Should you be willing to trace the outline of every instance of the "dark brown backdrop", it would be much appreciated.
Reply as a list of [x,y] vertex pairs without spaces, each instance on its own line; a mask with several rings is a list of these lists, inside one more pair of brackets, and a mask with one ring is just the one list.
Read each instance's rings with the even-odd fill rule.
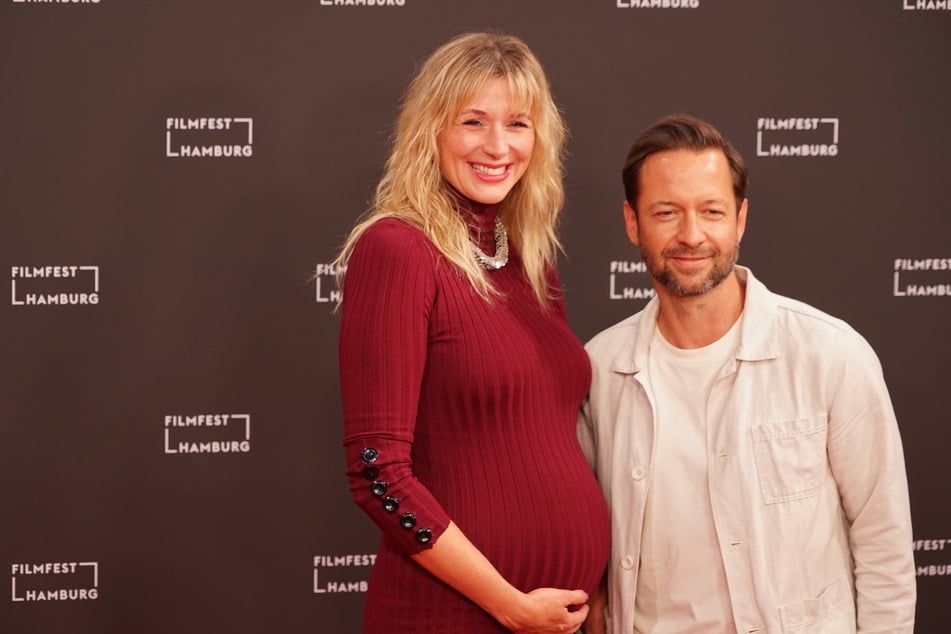
[[741,259],[772,287],[847,319],[870,340],[882,358],[906,442],[919,568],[919,633],[947,632],[951,521],[948,498],[951,217],[948,199],[951,93],[951,11],[934,1],[709,0],[649,2],[634,0],[518,1],[400,0],[385,6],[310,0],[24,2],[0,0],[0,261],[10,274],[10,301],[0,306],[0,559],[10,583],[0,608],[3,633],[358,633],[360,605],[378,533],[350,503],[343,472],[332,271],[326,269],[347,229],[365,207],[380,170],[397,102],[417,62],[452,34],[491,27],[521,35],[542,58],[571,128],[563,272],[572,326],[582,340],[641,307],[650,284],[622,230],[620,164],[634,135],[664,113],[685,110],[716,123],[748,158],[752,174],[750,222]]

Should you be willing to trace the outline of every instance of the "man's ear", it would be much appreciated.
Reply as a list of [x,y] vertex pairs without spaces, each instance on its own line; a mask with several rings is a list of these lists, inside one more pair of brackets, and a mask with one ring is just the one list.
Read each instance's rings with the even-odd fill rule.
[[626,199],[623,203],[623,212],[626,231],[629,240],[635,245],[640,246],[639,242],[637,216],[636,212]]
[[748,209],[748,199],[744,198],[738,211],[737,222],[737,243],[740,243],[745,232]]

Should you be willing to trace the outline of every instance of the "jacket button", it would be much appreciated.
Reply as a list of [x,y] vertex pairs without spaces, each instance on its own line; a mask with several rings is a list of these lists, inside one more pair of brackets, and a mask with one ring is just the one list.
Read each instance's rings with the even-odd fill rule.
[[432,538],[432,530],[428,528],[422,528],[417,530],[415,535],[416,539],[419,543],[424,544],[428,543]]
[[363,474],[366,479],[370,481],[375,480],[379,475],[379,468],[372,466],[368,466],[363,470]]
[[626,570],[630,570],[634,568],[635,562],[632,556],[628,555],[621,559],[621,567]]
[[416,518],[415,514],[411,513],[403,513],[400,518],[400,523],[403,528],[409,529],[414,527],[416,523]]
[[631,473],[633,479],[638,481],[643,479],[645,476],[647,471],[645,467],[640,465],[636,465],[633,469]]
[[378,457],[378,453],[376,449],[371,447],[368,447],[363,449],[361,453],[361,457],[365,463],[371,463],[376,461]]
[[383,507],[385,511],[392,513],[396,511],[399,506],[399,502],[398,498],[391,496],[387,496],[383,502]]
[[386,492],[387,488],[387,483],[384,481],[374,481],[371,485],[370,489],[374,496],[382,496]]

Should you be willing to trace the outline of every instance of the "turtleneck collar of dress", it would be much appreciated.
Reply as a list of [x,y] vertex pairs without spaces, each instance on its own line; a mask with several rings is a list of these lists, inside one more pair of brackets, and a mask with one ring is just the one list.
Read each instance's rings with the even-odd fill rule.
[[473,241],[484,254],[491,256],[495,254],[495,222],[499,209],[500,203],[487,204],[474,201],[459,194],[455,194],[459,211],[469,228]]

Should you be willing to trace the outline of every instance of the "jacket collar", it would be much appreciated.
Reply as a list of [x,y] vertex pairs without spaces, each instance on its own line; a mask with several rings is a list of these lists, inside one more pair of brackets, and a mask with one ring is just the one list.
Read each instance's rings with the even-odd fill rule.
[[[735,361],[756,361],[779,357],[779,348],[776,341],[777,297],[762,283],[756,279],[749,268],[736,265],[735,269],[739,281],[747,287],[739,344],[735,356]],[[659,298],[655,295],[640,312],[628,319],[626,323],[633,328],[633,337],[628,337],[611,364],[611,370],[623,374],[636,374],[646,369],[649,346],[659,311]]]

